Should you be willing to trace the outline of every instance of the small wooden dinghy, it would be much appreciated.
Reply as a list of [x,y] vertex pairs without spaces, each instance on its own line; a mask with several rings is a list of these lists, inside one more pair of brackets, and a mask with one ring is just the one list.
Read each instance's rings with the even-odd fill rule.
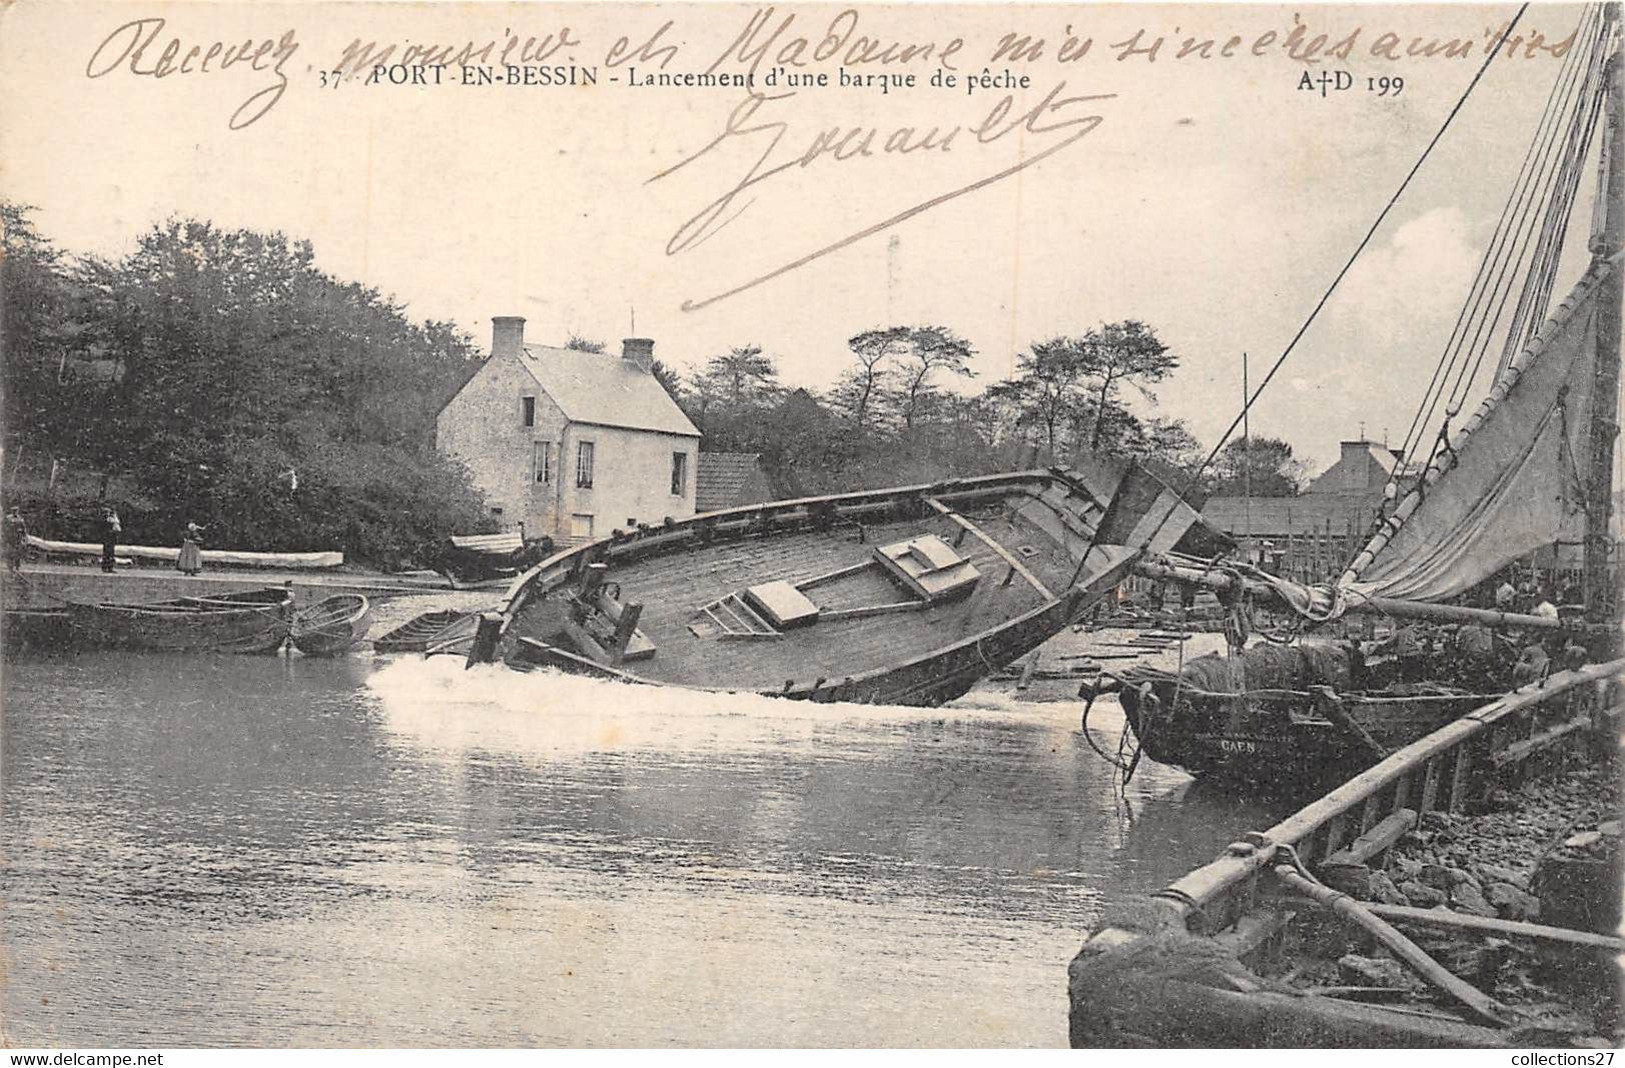
[[394,653],[423,652],[445,631],[469,617],[464,613],[448,610],[423,613],[374,641],[375,652],[390,654]]
[[187,597],[147,604],[70,603],[67,608],[75,641],[94,647],[179,651],[258,653],[276,652],[287,639],[292,619],[293,591],[274,587],[200,597]]
[[371,606],[367,597],[355,594],[340,594],[325,599],[297,614],[292,624],[290,637],[294,646],[308,656],[340,656],[365,636],[371,624]]

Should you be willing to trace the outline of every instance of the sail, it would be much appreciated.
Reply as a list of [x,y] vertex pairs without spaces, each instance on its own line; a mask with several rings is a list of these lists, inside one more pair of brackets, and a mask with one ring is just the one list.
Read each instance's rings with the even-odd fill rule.
[[1338,585],[1358,595],[1437,601],[1456,596],[1530,552],[1558,541],[1579,541],[1585,529],[1583,472],[1597,342],[1597,297],[1607,286],[1618,284],[1618,257],[1594,264],[1567,299],[1502,374],[1483,403],[1429,467],[1340,578]]

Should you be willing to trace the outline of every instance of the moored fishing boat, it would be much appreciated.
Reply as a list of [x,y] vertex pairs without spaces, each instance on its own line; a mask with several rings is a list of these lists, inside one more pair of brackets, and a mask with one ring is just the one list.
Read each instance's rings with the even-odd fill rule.
[[1143,552],[1222,542],[1176,494],[1144,469],[1125,463],[1090,462],[1077,468],[1028,471],[901,488],[793,500],[718,512],[604,538],[555,555],[521,577],[498,610],[483,619],[469,662],[501,659],[519,669],[541,665],[626,681],[701,689],[742,690],[795,699],[929,705],[953,698],[1050,638],[1111,592]]
[[312,656],[339,656],[364,638],[371,625],[371,609],[369,599],[359,594],[341,594],[327,598],[296,614],[291,626],[290,640],[302,653]]
[[1436,682],[1400,681],[1382,665],[1366,664],[1357,649],[1344,646],[1263,646],[1231,656],[1211,654],[1189,661],[1176,673],[1136,666],[1084,686],[1086,730],[1089,706],[1097,695],[1114,692],[1145,757],[1193,773],[1235,780],[1276,792],[1306,792],[1330,784],[1499,696],[1507,687],[1493,685],[1490,671],[1477,680],[1485,689],[1479,692]]
[[275,587],[201,597],[186,597],[160,602],[138,604],[102,603],[69,603],[67,610],[74,641],[96,647],[141,649],[163,651],[207,651],[249,653],[275,652],[287,639],[291,624],[294,595],[291,589]]

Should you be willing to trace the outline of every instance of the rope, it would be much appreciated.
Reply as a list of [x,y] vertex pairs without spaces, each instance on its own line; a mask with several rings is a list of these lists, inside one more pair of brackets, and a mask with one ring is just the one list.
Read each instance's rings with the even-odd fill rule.
[[1530,5],[1525,0],[1457,101],[1348,259],[1246,402],[1238,414],[1200,465],[1190,476],[1179,495],[1180,500],[1173,503],[1139,548],[1143,551],[1152,542],[1216,457],[1278,372],[1372,239],[1452,123],[1501,50]]
[[[1476,314],[1485,292],[1484,283],[1512,229],[1508,224],[1516,207],[1523,203],[1536,154],[1536,146],[1542,141],[1542,134],[1557,111],[1554,107],[1570,65],[1566,62],[1554,82],[1535,134],[1531,139],[1518,175],[1503,208],[1491,241],[1486,247],[1470,289],[1447,341],[1441,352],[1433,374],[1403,439],[1401,449],[1405,455],[1410,456],[1443,393],[1444,386],[1455,367],[1466,325]],[[1577,50],[1570,52],[1571,59]]]

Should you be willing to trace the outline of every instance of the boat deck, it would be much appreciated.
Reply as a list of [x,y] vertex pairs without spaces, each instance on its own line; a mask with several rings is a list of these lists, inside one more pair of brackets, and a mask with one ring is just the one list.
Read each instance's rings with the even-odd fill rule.
[[[856,527],[782,534],[689,549],[613,567],[605,579],[621,586],[621,602],[644,605],[638,628],[656,646],[654,656],[625,666],[634,675],[667,684],[773,690],[826,678],[833,682],[896,664],[945,647],[1006,622],[1048,600],[997,551],[944,515],[868,526],[861,542]],[[849,619],[827,619],[765,639],[698,637],[689,627],[705,605],[754,585],[781,580],[796,583],[872,560],[875,547],[934,533],[975,566],[981,575],[969,597],[924,608]],[[1065,589],[1077,563],[1048,533],[1007,509],[969,512],[967,517],[1053,593]],[[807,590],[807,596],[826,610],[895,603],[904,599],[877,567]],[[521,620],[519,632],[545,638],[549,629],[547,608],[537,604]]]

